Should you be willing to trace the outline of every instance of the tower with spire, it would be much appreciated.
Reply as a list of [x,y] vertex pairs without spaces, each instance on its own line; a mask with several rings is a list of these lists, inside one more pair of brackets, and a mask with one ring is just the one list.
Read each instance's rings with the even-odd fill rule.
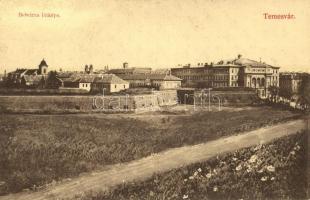
[[39,65],[39,69],[38,74],[41,75],[47,75],[48,73],[48,66],[45,60],[44,61],[44,57],[43,59]]

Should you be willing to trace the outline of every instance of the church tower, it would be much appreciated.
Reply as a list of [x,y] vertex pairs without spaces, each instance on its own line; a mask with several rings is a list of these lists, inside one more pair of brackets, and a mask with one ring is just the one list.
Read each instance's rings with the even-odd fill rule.
[[47,75],[48,73],[48,66],[45,60],[43,59],[40,64],[39,67],[39,69],[38,74],[43,75]]

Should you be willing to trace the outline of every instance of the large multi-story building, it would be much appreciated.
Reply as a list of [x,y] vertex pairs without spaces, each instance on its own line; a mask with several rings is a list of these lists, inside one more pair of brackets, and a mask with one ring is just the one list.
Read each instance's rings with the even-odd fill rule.
[[254,88],[257,92],[260,97],[264,98],[268,96],[268,87],[273,86],[279,87],[279,67],[272,66],[265,63],[252,60],[246,58],[242,58],[242,56],[238,54],[238,58],[234,59],[222,60],[215,64],[201,63],[196,67],[192,67],[188,65],[181,68],[172,68],[171,71],[173,75],[178,77],[182,79],[182,87],[205,88],[230,87],[241,87]]
[[123,68],[117,68],[108,70],[108,73],[115,74],[115,75],[136,74],[148,74],[152,72],[152,68],[145,67],[141,68],[143,67],[129,67],[129,65],[126,61],[124,64],[123,62]]
[[309,74],[303,73],[285,72],[281,73],[280,73],[279,79],[280,89],[280,95],[286,97],[290,97],[295,94],[299,94],[300,93],[300,89],[302,85],[303,82],[308,75]]

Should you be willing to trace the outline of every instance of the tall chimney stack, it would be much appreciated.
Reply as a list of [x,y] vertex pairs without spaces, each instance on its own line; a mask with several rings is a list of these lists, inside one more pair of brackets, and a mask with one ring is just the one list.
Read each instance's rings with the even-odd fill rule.
[[126,69],[128,68],[128,63],[126,62],[123,63],[123,68]]

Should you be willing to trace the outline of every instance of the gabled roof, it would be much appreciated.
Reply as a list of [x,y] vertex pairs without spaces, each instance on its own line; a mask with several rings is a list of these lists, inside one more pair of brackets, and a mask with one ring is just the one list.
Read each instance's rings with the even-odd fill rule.
[[82,83],[90,83],[94,82],[94,81],[96,77],[97,76],[90,75],[88,76],[84,76],[80,78],[79,82]]
[[26,75],[36,75],[36,74],[38,70],[39,69],[16,69],[15,71],[8,73],[11,74],[23,74],[24,73]]
[[34,75],[39,71],[36,69],[28,69],[27,71],[26,69],[25,75]]
[[74,74],[73,74],[69,77],[67,77],[63,78],[59,77],[62,81],[67,82],[71,82],[88,83],[95,83],[93,82],[103,83],[122,84],[127,84],[128,82],[120,78],[113,74],[84,74],[76,73]]
[[68,78],[70,77],[75,73],[71,72],[58,72],[57,75],[57,77],[62,78]]

